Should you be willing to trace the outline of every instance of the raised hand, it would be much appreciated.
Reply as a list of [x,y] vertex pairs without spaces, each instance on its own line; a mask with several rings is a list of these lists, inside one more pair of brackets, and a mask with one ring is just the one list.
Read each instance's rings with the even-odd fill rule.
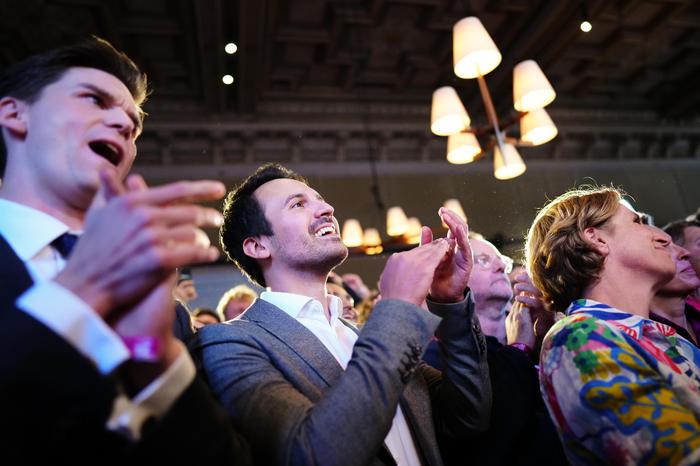
[[81,298],[106,320],[115,320],[121,311],[136,303],[168,277],[176,267],[191,263],[209,262],[218,258],[218,251],[209,244],[208,237],[199,227],[216,227],[222,223],[222,215],[214,209],[197,206],[193,202],[219,199],[226,193],[223,184],[213,181],[179,182],[148,189],[140,177],[132,176],[127,181],[128,190],[108,171],[101,174],[102,183],[98,196],[102,202],[96,202],[87,215],[84,232],[65,267],[54,280]]
[[525,306],[520,302],[516,301],[512,305],[509,313],[505,320],[507,344],[518,343],[524,344],[531,348],[535,348],[536,338],[535,339],[534,329],[529,308]]
[[520,303],[529,309],[531,320],[534,324],[534,336],[541,340],[555,321],[555,313],[550,310],[548,305],[544,300],[542,293],[535,287],[527,273],[524,272],[515,277],[516,284],[514,288],[515,296],[515,303]]
[[398,299],[412,303],[420,307],[424,302],[438,266],[446,257],[450,248],[450,241],[443,238],[423,244],[411,250],[393,254],[388,260],[380,279],[379,288],[383,299]]
[[[449,209],[441,207],[438,214],[449,229],[447,237],[450,247],[445,259],[440,263],[435,272],[434,278],[430,288],[430,297],[433,301],[446,303],[464,300],[464,291],[467,286],[473,265],[472,253],[468,238],[468,226],[459,216]],[[421,236],[421,242],[432,240],[432,233],[425,227]]]
[[146,355],[137,355],[127,364],[123,366],[121,373],[129,392],[138,392],[167,369],[177,358],[182,350],[182,346],[178,344],[173,332],[174,322],[176,316],[172,291],[176,281],[176,274],[172,273],[169,277],[159,284],[142,299],[132,307],[125,310],[110,324],[115,331],[125,341],[131,341],[132,345],[137,344],[145,344],[149,348],[153,349],[153,355],[148,350]]

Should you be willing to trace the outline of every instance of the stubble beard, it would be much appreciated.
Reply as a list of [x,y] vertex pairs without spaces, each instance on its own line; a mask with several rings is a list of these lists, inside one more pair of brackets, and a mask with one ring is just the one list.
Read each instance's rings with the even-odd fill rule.
[[316,250],[306,262],[309,267],[326,274],[343,263],[348,256],[348,249],[339,239],[338,242],[332,249],[328,244],[321,250]]
[[[296,269],[308,271],[321,275],[327,274],[336,267],[343,263],[348,256],[348,249],[339,238],[336,245],[320,245],[314,242],[307,243],[304,247],[303,253],[294,255],[285,253],[288,263],[293,265]],[[287,251],[283,244],[277,243],[276,248],[281,251]],[[277,242],[273,235],[273,241]]]

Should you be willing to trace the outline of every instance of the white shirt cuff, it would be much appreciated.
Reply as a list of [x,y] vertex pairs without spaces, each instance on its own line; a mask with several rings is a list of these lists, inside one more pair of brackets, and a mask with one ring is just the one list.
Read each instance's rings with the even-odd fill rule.
[[18,307],[73,345],[82,354],[93,361],[102,374],[107,374],[111,372],[130,357],[129,351],[120,338],[85,302],[69,291],[54,282],[48,281],[36,284],[23,293],[16,301]]
[[118,396],[115,400],[111,416],[107,423],[107,429],[118,432],[135,441],[140,438],[142,426],[145,420],[152,416],[158,418],[166,414],[175,402],[190,384],[196,375],[196,370],[193,362],[187,350],[182,343],[178,342],[181,346],[181,353],[175,361],[165,372],[146,387],[132,400],[128,400],[125,396]]
[[196,373],[196,369],[186,347],[179,340],[177,343],[181,348],[180,354],[177,358],[162,375],[152,382],[140,392],[137,395],[133,400],[135,404],[140,404],[147,408],[157,417],[164,415],[195,378]]

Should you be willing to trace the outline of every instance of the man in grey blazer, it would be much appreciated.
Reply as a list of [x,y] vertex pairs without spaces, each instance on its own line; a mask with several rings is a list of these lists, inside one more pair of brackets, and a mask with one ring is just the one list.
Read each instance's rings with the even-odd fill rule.
[[[225,252],[252,279],[269,288],[242,316],[227,323],[208,326],[201,330],[194,345],[211,388],[251,444],[256,464],[360,465],[364,464],[441,465],[438,438],[464,438],[487,428],[491,401],[485,344],[466,286],[473,265],[465,224],[451,211],[441,209],[439,214],[450,230],[448,237],[433,241],[431,231],[425,227],[420,247],[390,257],[380,280],[381,299],[360,334],[339,317],[343,307],[338,298],[326,294],[325,284],[328,273],[348,256],[342,241],[332,207],[298,175],[276,164],[261,167],[230,194],[225,204],[221,240]],[[436,331],[443,345],[445,370],[442,374],[419,361],[424,348]]]

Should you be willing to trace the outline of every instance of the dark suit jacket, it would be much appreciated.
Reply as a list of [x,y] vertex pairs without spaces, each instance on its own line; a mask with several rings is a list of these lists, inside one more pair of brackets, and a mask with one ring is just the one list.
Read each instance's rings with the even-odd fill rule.
[[[486,432],[465,441],[444,440],[441,445],[446,464],[462,466],[467,458],[474,464],[482,466],[562,466],[568,464],[560,441],[553,423],[550,418],[539,390],[539,381],[538,374],[529,356],[521,350],[503,345],[495,337],[487,336],[488,361],[493,395],[493,402],[490,427]],[[426,356],[432,354],[433,358],[423,358],[431,364],[437,351],[435,342],[430,343]]]
[[430,339],[441,319],[417,307],[398,300],[383,300],[378,303],[355,344],[352,357],[345,371],[317,338],[306,328],[279,308],[259,299],[238,319],[225,323],[206,326],[195,336],[194,352],[199,356],[210,385],[252,447],[254,463],[264,465],[282,464],[355,465],[393,463],[393,459],[382,445],[400,403],[423,464],[442,465],[437,436],[464,437],[486,429],[490,408],[490,391],[484,341],[470,299],[461,304],[435,307],[445,317],[440,329],[449,354],[444,375],[420,362],[424,346]]
[[136,443],[127,442],[124,437],[106,429],[105,424],[111,412],[117,388],[116,377],[106,377],[99,373],[92,362],[76,350],[72,345],[14,305],[15,299],[33,283],[24,265],[0,235],[0,396],[0,442],[4,464],[147,464],[249,464],[249,448],[234,432],[227,415],[215,401],[202,381],[197,379],[188,387],[165,416],[144,426],[142,439]]

